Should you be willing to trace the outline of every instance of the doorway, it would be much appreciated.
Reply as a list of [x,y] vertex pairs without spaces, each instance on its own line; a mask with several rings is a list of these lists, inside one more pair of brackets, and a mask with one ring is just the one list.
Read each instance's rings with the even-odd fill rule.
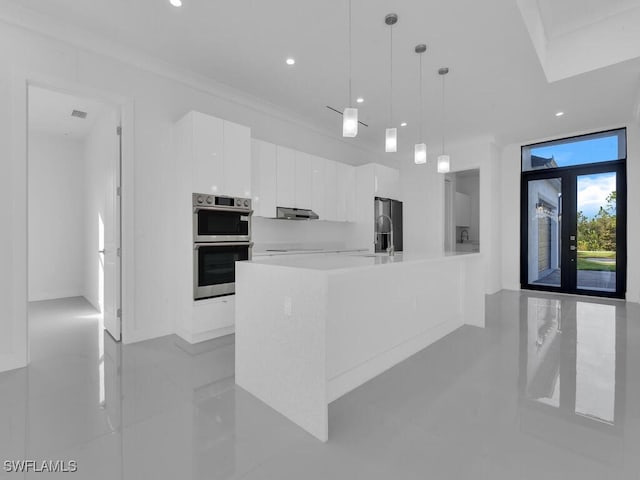
[[[121,213],[120,198],[121,152],[120,108],[99,100],[40,86],[28,85],[28,194],[27,198],[28,224],[28,290],[29,312],[39,312],[28,322],[32,333],[38,322],[45,323],[48,306],[57,312],[65,305],[69,305],[69,315],[96,321],[99,335],[105,330],[115,341],[121,341]],[[97,313],[88,316],[87,309]]]
[[521,192],[521,287],[527,289],[618,298],[625,298],[626,285],[626,130],[620,129],[523,147],[523,162]]

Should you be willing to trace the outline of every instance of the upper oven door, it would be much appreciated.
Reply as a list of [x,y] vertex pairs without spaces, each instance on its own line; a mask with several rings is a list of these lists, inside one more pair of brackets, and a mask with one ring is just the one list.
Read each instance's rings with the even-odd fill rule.
[[233,209],[225,209],[224,207],[214,208],[209,208],[195,207],[193,220],[194,226],[194,242],[224,242],[228,241],[245,242],[250,241],[251,233],[250,211],[241,211]]

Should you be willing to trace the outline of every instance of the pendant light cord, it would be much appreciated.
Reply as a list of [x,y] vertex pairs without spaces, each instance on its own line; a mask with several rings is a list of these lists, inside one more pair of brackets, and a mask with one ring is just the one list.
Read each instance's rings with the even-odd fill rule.
[[393,118],[393,109],[392,105],[393,105],[392,99],[393,83],[393,24],[390,27],[390,88],[389,101],[390,99],[389,106],[389,124],[391,128]]
[[419,62],[419,66],[420,70],[419,74],[420,84],[419,82],[420,104],[420,120],[418,140],[420,142],[420,138],[423,134],[423,80],[422,57],[422,53],[420,53]]
[[445,151],[444,147],[445,141],[445,74],[442,74],[442,129],[442,155],[444,155]]
[[352,10],[351,6],[352,4],[351,0],[348,0],[348,32],[349,38],[348,43],[349,47],[348,56],[348,72],[349,76],[348,93],[349,98],[347,104],[351,108],[352,96]]

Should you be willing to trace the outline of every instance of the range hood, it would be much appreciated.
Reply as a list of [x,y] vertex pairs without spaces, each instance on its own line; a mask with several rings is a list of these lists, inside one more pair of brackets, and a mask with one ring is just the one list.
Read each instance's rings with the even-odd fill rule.
[[311,210],[307,209],[292,208],[284,207],[277,207],[277,212],[276,219],[299,220],[314,220],[320,218],[317,214]]

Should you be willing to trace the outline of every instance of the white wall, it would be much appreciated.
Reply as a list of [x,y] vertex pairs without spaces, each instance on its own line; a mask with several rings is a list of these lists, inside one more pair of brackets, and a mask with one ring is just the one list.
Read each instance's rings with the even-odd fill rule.
[[[491,293],[498,291],[501,287],[500,271],[501,229],[501,220],[499,216],[500,198],[498,181],[500,177],[499,150],[490,138],[480,138],[448,145],[447,150],[451,158],[451,171],[454,172],[478,168],[480,172],[480,193],[479,212],[480,248],[484,261],[486,292]],[[408,252],[418,252],[438,255],[444,251],[445,231],[445,200],[444,175],[436,173],[435,158],[430,154],[427,165],[416,165],[408,160],[401,165],[401,187],[404,205],[404,249]]]
[[[161,213],[171,211],[174,174],[171,150],[171,132],[173,123],[190,110],[197,110],[249,126],[256,137],[345,163],[362,163],[378,160],[376,154],[358,148],[341,139],[338,124],[335,135],[310,128],[298,118],[267,103],[244,96],[228,87],[219,86],[196,76],[179,72],[144,58],[134,64],[148,66],[148,70],[117,60],[113,57],[94,53],[25,29],[0,22],[0,59],[0,104],[13,107],[0,109],[0,132],[10,134],[0,136],[0,161],[3,174],[0,178],[0,218],[9,235],[0,235],[0,303],[4,311],[0,324],[0,372],[8,365],[14,366],[26,363],[26,235],[25,212],[26,187],[23,126],[25,119],[22,77],[77,85],[131,99],[134,105],[133,126],[123,134],[133,136],[134,158],[128,159],[133,170],[134,184],[123,191],[123,198],[133,199],[133,211],[126,212],[134,219],[132,249],[122,254],[133,258],[135,282],[127,290],[135,293],[131,309],[123,312],[123,341],[127,343],[172,333],[173,324],[167,299],[173,294],[171,223]],[[150,209],[160,214],[149,215]]]
[[[500,209],[502,221],[502,286],[506,289],[518,290],[520,286],[519,276],[520,268],[520,144],[510,144],[503,149],[501,164],[501,194]],[[640,217],[634,209],[634,206],[640,205],[640,144],[640,132],[637,124],[627,124],[627,178],[628,200],[627,236],[628,246],[627,277],[627,299],[634,302],[640,302],[640,251],[634,247],[640,237]],[[597,126],[589,131],[594,132],[620,126]],[[571,136],[590,132],[575,132],[561,135],[559,138]],[[549,139],[545,138],[523,142],[525,144],[541,142]]]
[[346,222],[335,222],[316,220],[302,221],[279,220],[260,217],[252,217],[252,239],[254,243],[254,252],[258,252],[267,248],[306,248],[341,249],[355,247],[350,240],[352,235],[353,225]]
[[28,300],[34,301],[83,295],[83,258],[82,254],[84,219],[83,212],[84,177],[83,144],[81,140],[39,132],[29,132],[29,247],[29,285]]

